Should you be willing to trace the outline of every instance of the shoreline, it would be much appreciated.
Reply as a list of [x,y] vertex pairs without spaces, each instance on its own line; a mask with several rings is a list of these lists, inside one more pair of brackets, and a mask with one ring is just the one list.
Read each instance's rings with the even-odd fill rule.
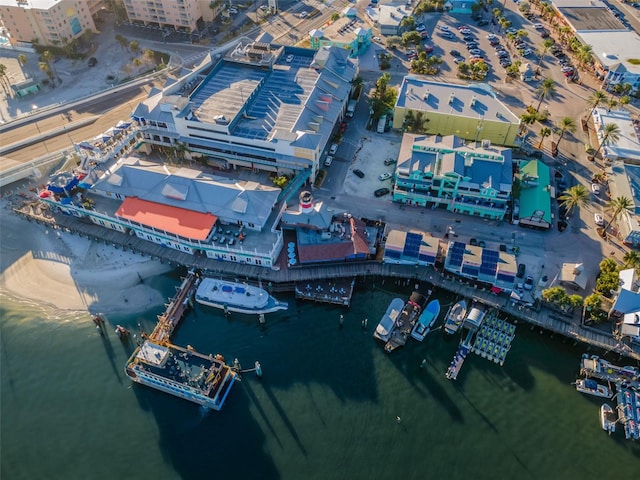
[[1,202],[4,211],[0,221],[0,291],[23,300],[48,304],[60,310],[73,311],[86,311],[92,314],[105,312],[111,314],[141,312],[164,303],[165,299],[158,291],[145,284],[143,280],[170,272],[174,268],[157,260],[153,260],[59,230],[55,230],[30,222],[11,212],[5,202]]

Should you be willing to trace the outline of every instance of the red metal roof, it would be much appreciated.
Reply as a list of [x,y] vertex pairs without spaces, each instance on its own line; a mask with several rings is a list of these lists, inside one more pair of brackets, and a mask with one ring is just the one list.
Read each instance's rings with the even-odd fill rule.
[[136,222],[140,224],[187,238],[197,240],[206,240],[217,219],[215,215],[188,210],[177,207],[165,205],[140,199],[136,197],[130,197],[125,199],[116,213],[116,216]]

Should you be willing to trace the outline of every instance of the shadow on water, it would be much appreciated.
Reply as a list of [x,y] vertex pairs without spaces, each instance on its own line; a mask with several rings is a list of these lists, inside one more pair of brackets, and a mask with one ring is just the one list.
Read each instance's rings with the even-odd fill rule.
[[108,335],[108,329],[106,323],[102,322],[101,328],[103,333],[97,332],[100,337],[104,346],[105,352],[115,376],[116,376],[118,382],[121,386],[123,384],[122,379],[120,375],[120,367],[116,364],[116,360],[117,356],[114,350]]
[[251,382],[242,382],[242,385],[251,401],[255,406],[259,413],[262,419],[267,426],[273,438],[275,438],[279,446],[282,448],[282,443],[279,437],[272,424],[269,420],[267,415],[260,403],[251,386]]
[[287,429],[298,446],[298,447],[305,457],[307,457],[307,452],[305,448],[300,440],[299,436],[296,430],[285,411],[269,386],[266,382],[263,386],[265,392],[271,402],[273,407],[279,415],[282,421],[285,425]]

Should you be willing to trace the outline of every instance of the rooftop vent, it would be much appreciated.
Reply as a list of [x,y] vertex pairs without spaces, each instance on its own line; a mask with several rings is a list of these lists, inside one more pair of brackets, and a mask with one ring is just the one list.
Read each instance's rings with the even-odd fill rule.
[[430,94],[430,90],[428,89],[427,88],[426,92],[425,92],[423,97],[425,102],[427,102],[429,99]]
[[455,99],[455,97],[454,93],[451,93],[449,99],[448,103],[450,104],[454,104],[453,103]]
[[470,102],[470,106],[473,107],[475,106],[477,99],[478,98],[474,95],[471,100]]

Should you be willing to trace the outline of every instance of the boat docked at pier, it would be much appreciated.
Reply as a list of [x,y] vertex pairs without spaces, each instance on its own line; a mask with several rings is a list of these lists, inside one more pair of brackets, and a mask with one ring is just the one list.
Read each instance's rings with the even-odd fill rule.
[[396,326],[396,322],[404,306],[404,301],[400,298],[394,298],[390,303],[386,311],[375,330],[373,334],[375,338],[384,342],[388,341]]
[[605,403],[601,406],[600,411],[600,415],[601,425],[603,429],[610,435],[615,431],[617,419],[614,409],[609,405]]
[[611,398],[613,394],[611,390],[605,385],[599,384],[595,381],[591,379],[578,379],[575,384],[578,392],[596,396],[604,398]]
[[132,381],[139,383],[215,410],[221,409],[238,374],[224,363],[224,358],[220,355],[213,356],[201,354],[192,349],[186,349],[173,345],[166,344],[162,345],[147,340],[137,348],[129,359],[125,368],[125,372]]
[[198,303],[215,308],[222,309],[226,312],[231,312],[251,314],[264,314],[287,309],[289,304],[277,300],[266,291],[261,288],[249,285],[210,278],[205,278],[198,287],[196,293],[195,298]]
[[444,331],[448,334],[452,334],[456,333],[462,324],[464,320],[467,310],[467,305],[464,299],[455,304],[449,311],[447,315],[446,321],[444,327]]
[[440,302],[436,299],[428,303],[428,304],[416,323],[411,332],[411,337],[419,341],[423,341],[435,324],[440,312]]
[[427,297],[418,292],[413,292],[408,300],[405,304],[396,322],[395,327],[384,347],[386,352],[390,352],[402,346],[405,344],[427,301]]

